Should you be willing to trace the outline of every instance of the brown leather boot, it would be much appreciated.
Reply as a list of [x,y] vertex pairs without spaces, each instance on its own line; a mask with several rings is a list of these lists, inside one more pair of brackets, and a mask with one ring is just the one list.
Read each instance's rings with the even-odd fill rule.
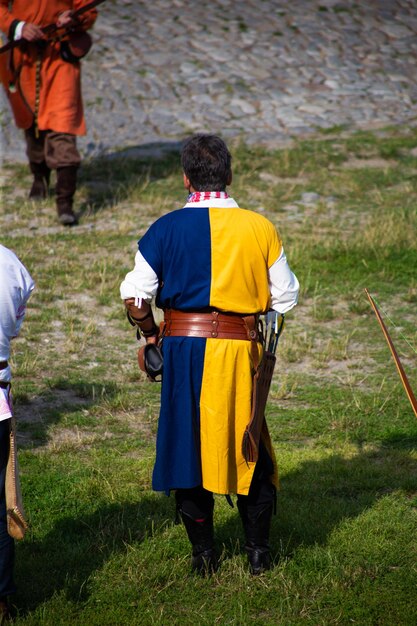
[[34,177],[31,189],[29,193],[29,198],[32,200],[41,200],[46,198],[48,194],[49,183],[50,179],[50,170],[47,165],[45,161],[40,163],[30,162],[30,169]]
[[57,169],[56,198],[56,202],[58,217],[61,224],[68,226],[73,226],[79,223],[73,211],[73,198],[76,190],[77,174],[78,166],[68,166],[66,167],[61,167]]

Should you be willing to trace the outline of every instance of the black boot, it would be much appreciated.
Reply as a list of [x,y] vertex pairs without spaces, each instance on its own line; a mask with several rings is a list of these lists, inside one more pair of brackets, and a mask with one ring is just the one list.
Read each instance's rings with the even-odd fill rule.
[[58,217],[61,224],[69,226],[77,225],[78,221],[77,218],[73,211],[73,200],[76,189],[77,175],[78,166],[69,166],[65,167],[61,167],[57,169],[56,198],[56,202]]
[[29,193],[29,198],[33,200],[41,200],[47,197],[50,179],[50,170],[47,165],[45,161],[40,163],[30,162],[30,169],[34,177],[31,189]]
[[273,509],[272,503],[265,505],[261,508],[258,506],[249,505],[241,499],[238,502],[238,507],[244,529],[246,540],[245,549],[248,557],[250,572],[254,575],[258,575],[271,568],[271,561],[269,541],[269,536],[271,520]]
[[213,514],[214,503],[212,494],[202,489],[198,489],[180,490],[176,491],[177,509],[179,514],[184,524],[189,539],[192,545],[192,570],[203,576],[209,575],[217,571],[218,563],[214,545],[214,537]]
[[179,510],[181,517],[187,532],[188,537],[192,545],[192,570],[203,576],[212,574],[217,570],[218,564],[214,544],[213,517],[207,518],[203,520],[199,521],[194,520],[181,510]]

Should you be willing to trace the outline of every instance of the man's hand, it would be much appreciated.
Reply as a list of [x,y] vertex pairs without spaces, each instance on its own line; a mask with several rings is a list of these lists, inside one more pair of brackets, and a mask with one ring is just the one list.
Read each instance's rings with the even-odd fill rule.
[[60,14],[58,19],[56,22],[56,26],[59,28],[74,26],[78,23],[73,18],[73,11],[71,10],[66,10]]
[[128,318],[130,323],[137,326],[148,343],[156,343],[159,331],[159,329],[155,322],[152,310],[151,305],[144,300],[140,299],[140,307],[136,306],[134,297],[123,300],[128,313]]
[[28,22],[23,25],[22,31],[22,39],[25,39],[26,41],[33,42],[45,39],[44,35],[41,28],[38,25]]

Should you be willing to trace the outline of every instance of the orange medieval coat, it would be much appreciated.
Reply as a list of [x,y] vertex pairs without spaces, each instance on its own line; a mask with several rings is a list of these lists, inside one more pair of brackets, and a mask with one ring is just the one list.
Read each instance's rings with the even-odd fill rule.
[[[70,63],[63,60],[60,55],[60,43],[55,39],[42,48],[35,43],[23,42],[12,50],[0,55],[1,77],[9,97],[17,127],[26,129],[32,125],[36,113],[39,130],[50,130],[82,136],[86,131],[81,94],[80,62]],[[87,4],[90,0],[29,0],[0,0],[0,29],[8,36],[10,27],[16,20],[30,22],[42,27],[55,23],[62,12],[68,10],[76,10]],[[80,18],[83,30],[89,29],[96,19],[97,13],[94,9],[83,14]],[[36,111],[37,66],[39,66],[39,103]],[[11,59],[14,67],[14,72],[10,75]]]

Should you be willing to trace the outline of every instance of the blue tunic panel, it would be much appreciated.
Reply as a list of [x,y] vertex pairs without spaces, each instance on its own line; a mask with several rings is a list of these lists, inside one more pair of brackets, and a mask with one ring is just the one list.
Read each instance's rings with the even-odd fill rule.
[[211,247],[209,213],[207,208],[183,208],[166,215],[155,222],[139,242],[139,250],[163,283],[158,294],[156,302],[157,306],[182,310],[193,310],[205,308],[210,305],[211,271]]
[[152,482],[153,489],[157,491],[166,491],[177,488],[190,488],[201,485],[200,424],[199,404],[206,340],[203,338],[166,337],[163,342],[164,370],[164,381],[161,392],[161,404],[157,440],[157,453]]

